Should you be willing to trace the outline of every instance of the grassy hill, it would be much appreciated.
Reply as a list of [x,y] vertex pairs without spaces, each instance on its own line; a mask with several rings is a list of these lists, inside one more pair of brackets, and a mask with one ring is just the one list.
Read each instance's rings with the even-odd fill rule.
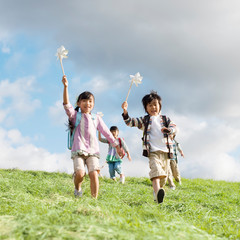
[[87,176],[83,184],[84,196],[76,200],[73,195],[73,183],[70,175],[62,173],[52,173],[36,171],[4,170],[0,170],[0,239],[130,239],[211,239],[240,239],[240,183],[197,179],[192,180],[186,179],[181,180],[183,184],[173,191],[166,186],[166,196],[163,204],[157,205],[153,200],[151,182],[146,178],[126,178],[126,184],[122,185],[107,178],[100,178],[100,192],[98,200],[92,199],[90,195],[89,180]]

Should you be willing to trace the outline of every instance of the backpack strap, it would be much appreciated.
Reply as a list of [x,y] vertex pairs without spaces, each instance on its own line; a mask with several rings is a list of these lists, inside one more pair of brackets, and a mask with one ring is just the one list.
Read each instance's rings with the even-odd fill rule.
[[120,149],[122,147],[121,138],[119,138],[118,137]]
[[72,134],[69,130],[68,139],[68,149],[70,149],[71,151],[73,142],[75,132],[77,127],[80,123],[82,114],[80,113],[82,112],[77,112],[76,120],[75,123],[74,128],[72,132]]
[[169,122],[170,124],[169,118],[167,122],[167,118],[166,115],[162,115],[163,123],[164,126],[168,128],[169,126]]
[[82,116],[81,112],[77,112],[76,120],[75,124],[75,128],[78,126],[81,120],[81,116]]
[[[168,128],[170,123],[170,119],[169,118],[167,122],[167,119],[166,115],[162,115],[163,125],[167,128]],[[169,140],[169,135],[166,133],[164,133],[164,136],[167,140],[167,147],[169,151],[168,153],[168,157],[171,158],[172,158],[170,151]]]
[[[166,115],[162,115],[162,118],[164,127],[168,128],[168,124],[169,125],[167,121]],[[167,135],[168,134],[164,133],[164,137],[167,137]]]

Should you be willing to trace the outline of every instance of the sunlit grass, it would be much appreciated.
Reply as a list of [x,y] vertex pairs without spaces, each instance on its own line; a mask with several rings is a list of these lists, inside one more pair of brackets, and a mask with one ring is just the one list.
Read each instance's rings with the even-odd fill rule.
[[82,198],[76,200],[73,195],[73,183],[70,175],[62,173],[51,173],[36,171],[4,170],[0,170],[0,239],[131,239],[240,239],[240,183],[197,179],[191,180],[183,178],[183,185],[172,191],[166,186],[166,197],[164,203],[158,206],[153,200],[151,182],[148,178],[126,178],[126,184],[122,185],[107,178],[100,178],[100,191],[98,200],[91,199],[88,176],[84,181],[83,186],[84,194]]

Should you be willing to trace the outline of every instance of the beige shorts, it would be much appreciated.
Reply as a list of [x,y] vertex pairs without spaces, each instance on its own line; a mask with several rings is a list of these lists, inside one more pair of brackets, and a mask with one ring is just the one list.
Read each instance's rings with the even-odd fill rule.
[[166,153],[161,151],[157,151],[155,152],[150,152],[149,159],[149,164],[150,170],[149,175],[151,180],[154,178],[158,178],[162,179],[167,177],[168,176],[168,172],[169,162],[168,153]]
[[93,171],[98,171],[100,170],[99,163],[99,159],[97,157],[93,156],[88,156],[80,155],[82,156],[78,156],[74,157],[73,162],[74,168],[74,172],[76,172],[78,170],[83,170],[85,173],[85,165],[87,166],[88,172],[89,173]]

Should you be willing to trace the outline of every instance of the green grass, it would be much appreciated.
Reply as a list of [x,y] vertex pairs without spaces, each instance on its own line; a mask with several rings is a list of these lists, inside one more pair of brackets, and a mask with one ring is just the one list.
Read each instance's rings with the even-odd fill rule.
[[126,178],[126,184],[122,185],[107,178],[100,178],[100,191],[98,200],[92,199],[90,195],[89,179],[87,176],[83,184],[84,196],[78,200],[73,197],[73,183],[70,175],[62,173],[52,173],[36,171],[4,170],[0,170],[0,239],[129,239],[198,239],[240,239],[240,183],[197,179],[192,180],[182,179],[182,186],[177,186],[176,190],[172,191],[166,186],[166,196],[163,204],[159,205],[153,201],[151,182],[148,178]]

